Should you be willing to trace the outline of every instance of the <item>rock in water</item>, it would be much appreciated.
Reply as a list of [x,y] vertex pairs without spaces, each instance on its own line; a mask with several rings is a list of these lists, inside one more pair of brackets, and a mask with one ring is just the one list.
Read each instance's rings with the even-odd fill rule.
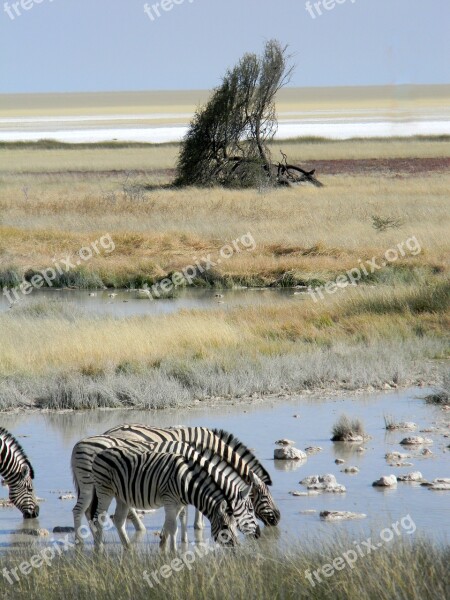
[[417,445],[432,444],[433,440],[419,436],[412,436],[405,438],[399,443],[402,445]]
[[386,476],[383,476],[372,484],[373,486],[378,487],[397,487],[397,479],[395,475],[390,475]]
[[285,446],[285,447],[274,449],[274,460],[291,460],[302,461],[307,459],[307,454],[301,450],[298,449],[292,446]]
[[410,473],[397,476],[397,481],[408,482],[420,481],[424,478],[423,477],[421,472],[417,471],[418,472],[410,472]]
[[278,440],[275,443],[275,445],[282,446],[282,447],[287,446],[293,446],[295,443],[296,442],[288,439],[283,439],[285,438]]
[[346,511],[321,511],[320,514],[320,518],[327,521],[338,521],[345,520],[362,519],[367,517],[367,515],[363,513],[357,513]]

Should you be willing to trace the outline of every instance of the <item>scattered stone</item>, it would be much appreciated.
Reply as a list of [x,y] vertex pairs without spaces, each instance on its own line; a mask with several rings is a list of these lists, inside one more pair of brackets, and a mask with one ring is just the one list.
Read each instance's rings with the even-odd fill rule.
[[434,483],[433,485],[428,488],[431,490],[441,491],[448,490],[446,491],[450,490],[450,483]]
[[38,537],[45,537],[49,536],[49,531],[46,529],[38,528],[40,529],[25,529],[17,530],[13,533],[19,534],[23,534]]
[[6,499],[1,498],[0,501],[0,508],[13,508],[14,506],[10,501],[9,499],[5,498]]
[[422,455],[425,456],[429,456],[433,455],[433,452],[428,448],[424,448],[421,452]]
[[71,533],[75,532],[74,527],[68,526],[55,526],[53,529],[53,533]]
[[295,444],[296,442],[291,440],[285,439],[281,439],[275,442],[275,444],[279,446],[291,446]]
[[314,475],[308,476],[301,480],[300,484],[304,485],[308,485],[320,483],[335,484],[337,483],[336,478],[333,474],[327,474],[323,475]]
[[395,475],[390,475],[386,476],[382,476],[379,480],[375,481],[372,485],[376,487],[396,487],[397,485],[397,479]]
[[405,438],[399,443],[402,445],[419,445],[432,444],[433,440],[419,436],[413,436]]
[[315,475],[309,476],[300,481],[301,485],[306,485],[308,490],[320,492],[333,493],[346,493],[346,488],[342,485],[337,483],[335,476],[332,474],[326,474],[324,475]]
[[316,484],[312,484],[307,486],[307,490],[312,490],[319,491],[327,493],[346,493],[346,489],[344,485],[340,484],[335,484],[320,483]]
[[334,461],[336,465],[344,464],[345,462],[345,460],[338,458]]
[[424,478],[423,477],[421,472],[417,471],[418,472],[412,472],[405,474],[397,476],[397,481],[408,482],[420,481]]
[[343,469],[341,469],[341,472],[349,474],[354,474],[359,473],[359,468],[355,466],[350,466]]
[[308,492],[296,491],[295,489],[294,491],[290,491],[289,494],[293,496],[299,497],[303,496],[307,496],[309,495]]
[[386,429],[390,431],[401,430],[413,430],[417,428],[416,424],[412,422],[401,422],[397,423],[389,423],[386,427]]
[[316,509],[309,509],[307,510],[303,510],[298,514],[303,514],[307,515],[310,514],[314,514],[318,512]]
[[385,455],[385,459],[388,461],[394,461],[406,459],[406,458],[410,458],[410,455],[398,452],[390,452]]
[[389,463],[389,466],[394,467],[406,467],[413,466],[413,463],[407,462],[399,462],[395,463]]
[[433,483],[442,483],[450,485],[450,478],[435,478],[433,481]]
[[309,454],[314,454],[322,451],[324,449],[321,447],[316,447],[313,446],[305,448],[305,450],[306,454],[311,455]]
[[68,500],[75,499],[75,495],[73,494],[63,494],[58,497],[58,499],[63,500]]
[[294,460],[298,461],[307,459],[307,454],[301,450],[297,449],[292,446],[288,446],[280,448],[274,450],[274,460]]
[[345,520],[362,519],[367,517],[367,515],[363,513],[357,513],[346,511],[321,511],[320,514],[320,518],[327,521],[338,521]]
[[300,418],[300,415],[299,414],[295,414],[294,413],[293,418]]

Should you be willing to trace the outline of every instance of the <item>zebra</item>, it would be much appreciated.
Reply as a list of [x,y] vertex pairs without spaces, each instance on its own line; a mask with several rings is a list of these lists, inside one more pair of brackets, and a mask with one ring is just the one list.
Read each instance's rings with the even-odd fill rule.
[[[145,444],[128,441],[122,445],[108,448],[98,453],[95,457],[92,467],[95,488],[93,502],[90,508],[96,550],[101,549],[103,542],[103,522],[112,499],[116,498],[116,509],[113,521],[118,530],[122,544],[127,548],[130,542],[125,529],[126,518],[130,507],[142,509],[157,508],[164,506],[166,515],[160,546],[165,549],[169,540],[171,552],[176,550],[177,519],[183,506],[192,504],[210,519],[213,539],[227,546],[238,546],[234,500],[216,481],[212,475],[212,470],[208,465],[210,456],[202,456],[192,448],[187,451],[185,445],[185,455],[169,452],[155,452],[153,447]],[[169,444],[160,448],[172,450]]]
[[[232,434],[220,429],[210,429],[202,427],[179,427],[163,429],[149,427],[137,424],[125,424],[110,429],[103,435],[119,436],[131,439],[137,439],[148,443],[174,440],[191,444],[198,449],[208,447],[221,456],[245,479],[245,468],[249,469],[258,476],[259,480],[252,488],[252,499],[256,516],[267,526],[275,526],[279,523],[281,515],[268,488],[272,483],[270,475],[250,450]],[[195,520],[195,528],[199,529],[203,528],[203,520],[201,515],[197,510]]]
[[[125,446],[135,447],[140,443],[143,451],[148,451],[150,446],[156,452],[171,452],[181,454],[190,459],[194,457],[198,460],[200,455],[193,447],[181,442],[174,442],[143,444],[129,438],[116,438],[103,435],[84,439],[75,445],[72,454],[72,469],[74,482],[77,493],[77,501],[73,510],[75,535],[78,543],[82,543],[81,534],[81,520],[83,513],[87,515],[94,496],[94,481],[92,471],[92,466],[96,455],[103,450],[110,448]],[[257,476],[247,471],[246,476],[247,485],[227,462],[216,456],[211,450],[202,460],[206,457],[208,461],[207,467],[217,482],[235,497],[251,491],[253,486],[262,483]],[[239,528],[244,534],[259,537],[260,530],[254,515],[253,503],[249,494],[244,505],[238,505],[234,506]],[[186,517],[186,509],[180,512],[181,532],[182,541],[186,543],[188,539]],[[139,532],[145,531],[145,527],[131,506],[129,515],[135,528]]]
[[25,519],[33,519],[38,517],[39,513],[39,507],[35,496],[33,487],[34,471],[32,466],[23,449],[10,432],[3,428],[0,428],[0,474],[4,479],[9,488],[9,498],[12,504],[18,508],[22,513]]

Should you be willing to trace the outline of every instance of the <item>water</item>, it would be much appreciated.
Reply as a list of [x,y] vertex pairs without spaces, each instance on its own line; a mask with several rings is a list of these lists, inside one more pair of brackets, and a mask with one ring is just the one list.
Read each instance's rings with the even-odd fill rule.
[[[13,130],[6,130],[0,125],[0,142],[7,142],[25,141],[34,142],[44,139],[50,139],[67,143],[97,143],[115,141],[123,142],[156,143],[178,142],[182,140],[187,133],[188,127],[183,125],[133,127],[129,125],[121,127],[84,127],[67,129],[68,122],[57,124],[51,130],[47,121],[38,122],[28,124],[28,118],[24,124],[17,123]],[[281,140],[306,136],[321,137],[340,140],[355,138],[387,137],[398,136],[407,137],[419,135],[450,135],[450,121],[437,119],[421,120],[415,119],[403,122],[382,120],[376,121],[334,119],[332,122],[311,122],[311,120],[291,121],[281,121],[279,125],[275,139]]]
[[[275,300],[291,300],[295,292],[291,289],[264,289],[258,288],[252,289],[216,290],[197,288],[179,288],[176,298],[155,300],[143,299],[138,299],[136,293],[124,290],[105,290],[97,291],[57,289],[34,289],[29,296],[20,295],[20,304],[13,306],[12,311],[37,301],[57,301],[75,306],[93,314],[121,317],[127,317],[137,315],[157,315],[173,313],[185,309],[210,309],[217,308],[226,309],[241,306],[260,306],[264,304],[271,304]],[[10,310],[10,302],[5,295],[0,295],[0,312]],[[300,300],[304,294],[294,296]],[[113,298],[109,297],[111,293],[118,294]]]
[[[42,527],[52,531],[54,526],[72,526],[72,508],[75,500],[59,500],[58,495],[74,490],[69,466],[72,447],[80,438],[100,433],[111,427],[124,422],[138,422],[152,426],[197,425],[220,427],[232,432],[252,448],[273,477],[272,493],[282,513],[282,519],[278,529],[268,528],[263,535],[280,541],[297,540],[303,544],[320,543],[336,531],[347,534],[351,540],[363,540],[409,514],[417,527],[414,536],[403,535],[407,538],[421,536],[448,543],[450,539],[450,508],[448,491],[434,492],[415,483],[398,483],[397,489],[385,490],[372,487],[372,482],[381,476],[393,473],[398,474],[419,470],[428,481],[438,477],[450,477],[448,444],[450,440],[442,434],[450,431],[450,414],[427,404],[418,395],[425,395],[424,389],[350,397],[326,397],[317,400],[307,396],[286,401],[278,399],[260,404],[246,404],[237,400],[225,407],[182,410],[150,411],[94,411],[86,412],[1,414],[0,424],[19,437],[36,471],[36,493],[44,499],[38,521],[24,522],[18,509],[0,508],[0,547],[22,544],[48,543],[49,538],[38,539],[16,534],[24,527]],[[384,454],[390,451],[408,452],[398,442],[409,433],[401,432],[387,433],[384,428],[383,414],[390,414],[397,420],[413,420],[419,428],[439,427],[441,431],[422,434],[433,439],[433,456],[425,458],[412,451],[412,467],[388,467]],[[356,452],[359,444],[332,443],[329,438],[332,425],[342,413],[361,418],[372,437],[364,446],[368,449],[363,453]],[[288,493],[292,490],[305,490],[298,482],[307,475],[333,473],[347,489],[346,494],[326,494],[308,497],[294,497]],[[298,448],[321,446],[323,451],[309,457],[305,464],[273,460],[274,441],[283,437],[295,440]],[[368,514],[366,520],[325,523],[320,520],[319,513],[301,514],[301,510],[347,510]],[[159,540],[155,534],[162,525],[164,511],[160,510],[144,517],[148,532],[142,543],[155,545]],[[339,469],[350,465],[356,465],[361,471],[355,475],[343,474]],[[189,539],[194,540],[192,508],[189,518]],[[118,540],[114,531],[107,534],[108,544]],[[335,458],[343,458],[347,462],[342,466],[334,464]]]

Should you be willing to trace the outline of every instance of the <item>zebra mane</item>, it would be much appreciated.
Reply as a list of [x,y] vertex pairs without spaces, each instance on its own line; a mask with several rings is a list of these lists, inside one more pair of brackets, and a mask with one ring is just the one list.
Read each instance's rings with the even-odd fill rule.
[[20,454],[22,459],[26,462],[30,470],[30,475],[31,479],[34,479],[34,471],[32,466],[24,450],[21,445],[13,435],[3,427],[0,427],[0,438],[6,441],[10,441],[13,443],[13,447],[14,451]]
[[254,454],[250,451],[248,447],[232,434],[222,429],[212,429],[213,433],[226,444],[232,448],[232,450],[245,459],[245,462],[250,463],[250,469],[267,485],[272,485],[272,481],[269,473],[261,464]]

